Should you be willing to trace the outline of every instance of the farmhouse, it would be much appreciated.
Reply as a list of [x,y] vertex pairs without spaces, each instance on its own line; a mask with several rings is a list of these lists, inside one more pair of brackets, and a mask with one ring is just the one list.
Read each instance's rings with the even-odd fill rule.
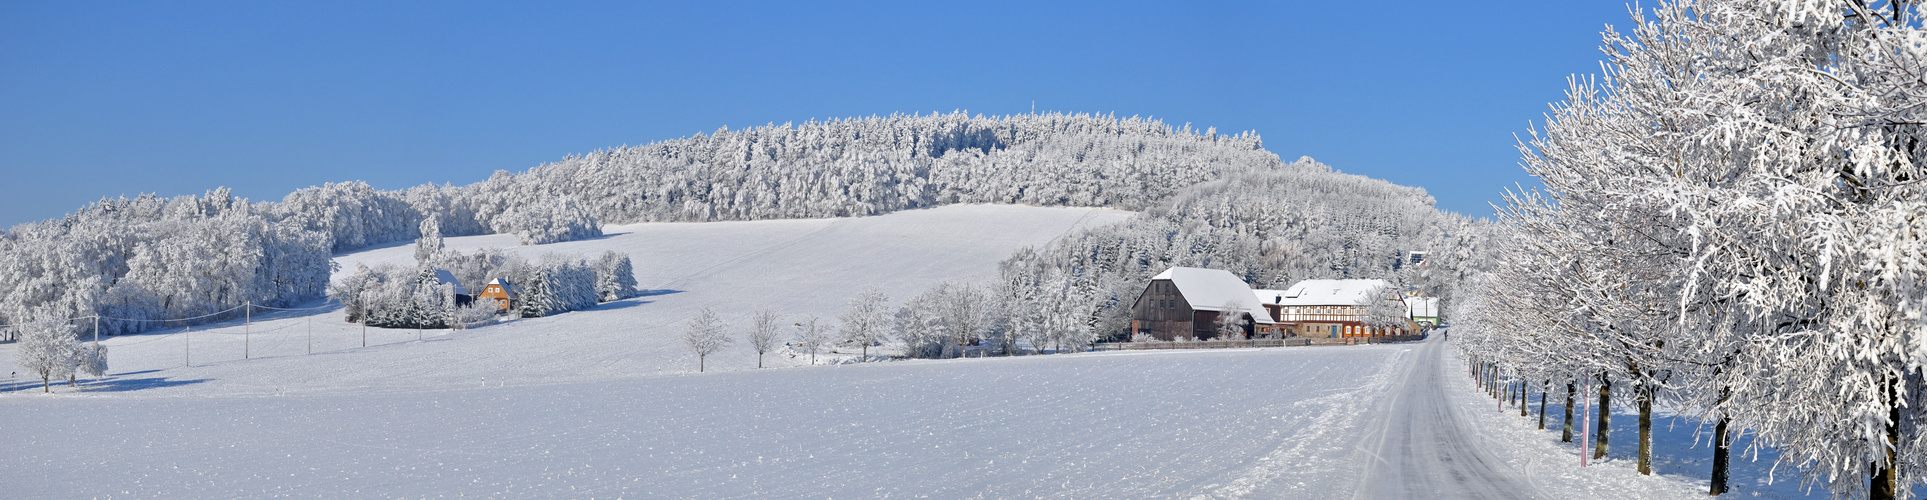
[[1366,299],[1379,293],[1388,284],[1382,280],[1321,280],[1302,281],[1285,290],[1258,290],[1254,292],[1279,328],[1288,336],[1341,338],[1404,334],[1416,330],[1416,325],[1392,329],[1371,327],[1366,322],[1366,312],[1362,305]]
[[500,310],[511,310],[518,305],[519,294],[509,281],[500,278],[489,281],[478,298],[493,299]]
[[1227,271],[1211,269],[1175,267],[1154,276],[1134,305],[1132,311],[1132,336],[1149,335],[1165,341],[1178,338],[1211,339],[1217,336],[1215,323],[1222,314],[1232,314],[1245,325],[1243,337],[1268,335],[1274,332],[1274,321],[1264,308],[1258,306],[1252,291],[1247,284]]

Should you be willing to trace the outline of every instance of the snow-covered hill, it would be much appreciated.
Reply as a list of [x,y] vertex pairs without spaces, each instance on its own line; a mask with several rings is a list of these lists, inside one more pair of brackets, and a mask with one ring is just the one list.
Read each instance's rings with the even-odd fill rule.
[[[605,227],[605,237],[549,245],[517,246],[513,235],[448,238],[445,245],[462,251],[496,245],[535,258],[546,252],[592,255],[612,249],[632,255],[645,297],[604,304],[594,309],[459,331],[367,329],[367,347],[362,347],[363,327],[342,322],[339,310],[257,312],[248,326],[238,321],[103,339],[110,350],[110,377],[82,392],[139,395],[211,395],[422,391],[505,383],[512,385],[621,378],[696,370],[695,360],[680,343],[681,326],[701,307],[713,307],[738,329],[757,307],[770,307],[792,322],[812,313],[831,326],[849,298],[874,285],[898,301],[942,280],[984,280],[995,276],[996,264],[1020,246],[1045,244],[1073,229],[1117,222],[1131,213],[1104,209],[1045,208],[1009,205],[959,205],[857,218],[695,223],[653,223]],[[356,263],[412,262],[412,247],[397,245],[338,256],[342,273],[352,272]],[[755,353],[740,344],[708,360],[711,371],[755,367]],[[0,370],[14,373],[12,345],[0,345]],[[765,359],[766,366],[787,366],[809,362],[778,355]]]

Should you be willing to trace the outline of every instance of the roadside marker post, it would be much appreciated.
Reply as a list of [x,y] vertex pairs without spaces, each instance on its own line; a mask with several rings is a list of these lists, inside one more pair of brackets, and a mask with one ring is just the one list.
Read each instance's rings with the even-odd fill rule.
[[1588,456],[1590,452],[1591,428],[1592,418],[1589,409],[1590,374],[1588,370],[1582,373],[1581,394],[1581,412],[1583,419],[1579,453],[1581,467],[1588,467]]

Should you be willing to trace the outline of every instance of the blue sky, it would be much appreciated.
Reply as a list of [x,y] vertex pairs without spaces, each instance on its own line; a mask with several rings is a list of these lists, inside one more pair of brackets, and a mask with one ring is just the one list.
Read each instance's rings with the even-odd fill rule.
[[1228,132],[1257,130],[1269,150],[1288,160],[1307,154],[1341,170],[1426,188],[1448,210],[1486,216],[1505,187],[1533,181],[1519,170],[1513,140],[1560,98],[1568,74],[1597,72],[1601,27],[1628,23],[1622,2],[1186,2],[1182,3],[890,2],[814,5],[707,2],[513,3],[346,2],[110,3],[8,1],[0,7],[0,227],[63,215],[104,196],[198,194],[221,185],[255,200],[278,200],[292,190],[331,181],[364,180],[381,189],[481,181],[496,169],[520,171],[575,153],[755,125],[878,114],[963,110],[992,116],[1032,110],[1141,115]]

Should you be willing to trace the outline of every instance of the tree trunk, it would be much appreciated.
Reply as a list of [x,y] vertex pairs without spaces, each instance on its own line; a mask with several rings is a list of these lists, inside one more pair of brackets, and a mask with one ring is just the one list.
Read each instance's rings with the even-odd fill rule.
[[1541,402],[1539,410],[1539,415],[1538,428],[1543,431],[1546,427],[1546,410],[1548,394],[1551,380],[1548,379],[1542,388],[1541,397]]
[[1728,431],[1729,419],[1722,413],[1716,424],[1716,434],[1714,438],[1714,453],[1709,496],[1718,496],[1728,491],[1728,465],[1730,448],[1732,443]]
[[50,393],[50,375],[43,374],[43,393]]
[[1574,408],[1576,393],[1575,383],[1570,380],[1566,386],[1566,395],[1564,409],[1563,429],[1562,434],[1562,442],[1571,442],[1573,438],[1573,430]]
[[763,353],[759,351],[758,358],[758,364],[757,368],[763,368]]
[[1598,424],[1595,439],[1594,459],[1601,459],[1607,456],[1609,449],[1610,403],[1611,387],[1609,376],[1604,373],[1600,373],[1600,382],[1598,410]]
[[1873,466],[1870,476],[1869,493],[1868,500],[1892,500],[1897,498],[1897,479],[1894,468],[1897,459],[1896,452],[1899,435],[1899,403],[1896,391],[1897,381],[1888,378],[1884,394],[1889,405],[1889,419],[1885,425],[1885,466],[1877,465]]
[[706,367],[705,364],[706,356],[702,355],[699,355],[699,373],[704,372]]
[[1521,378],[1519,382],[1519,415],[1522,417],[1528,417],[1529,397],[1529,386],[1527,380]]
[[1638,416],[1639,435],[1637,469],[1642,475],[1652,475],[1651,462],[1652,444],[1651,439],[1652,415],[1652,389],[1642,383],[1640,388],[1636,390],[1638,401],[1639,418]]

